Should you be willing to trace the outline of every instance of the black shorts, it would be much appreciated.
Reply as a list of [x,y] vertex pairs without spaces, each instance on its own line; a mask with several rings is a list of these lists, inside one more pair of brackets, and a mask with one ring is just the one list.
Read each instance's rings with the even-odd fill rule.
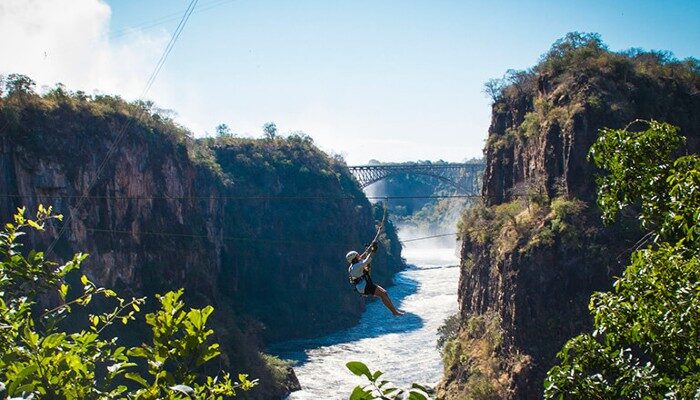
[[366,279],[366,284],[364,290],[364,295],[374,295],[376,290],[377,286],[372,282],[371,277],[367,276]]

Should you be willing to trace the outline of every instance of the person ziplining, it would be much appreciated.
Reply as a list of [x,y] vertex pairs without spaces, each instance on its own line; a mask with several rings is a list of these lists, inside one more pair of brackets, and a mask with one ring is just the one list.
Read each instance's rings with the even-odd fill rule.
[[358,293],[367,296],[374,296],[380,298],[385,306],[391,311],[394,316],[403,316],[404,312],[396,308],[389,297],[387,291],[382,287],[373,283],[371,276],[371,261],[378,248],[378,238],[383,228],[387,212],[387,207],[385,202],[384,209],[384,215],[378,228],[376,236],[361,255],[356,251],[351,251],[346,254],[346,259],[349,263],[348,272],[350,282]]

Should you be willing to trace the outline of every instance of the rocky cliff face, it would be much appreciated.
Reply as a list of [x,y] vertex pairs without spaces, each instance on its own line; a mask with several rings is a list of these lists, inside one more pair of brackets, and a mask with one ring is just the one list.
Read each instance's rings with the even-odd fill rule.
[[595,204],[594,171],[586,156],[601,127],[622,128],[635,118],[663,120],[678,125],[688,138],[686,150],[697,153],[700,134],[700,78],[696,61],[677,62],[659,54],[633,52],[624,54],[608,52],[595,36],[577,42],[568,37],[556,44],[533,71],[513,74],[494,102],[486,154],[487,166],[483,184],[484,204],[467,211],[463,219],[462,271],[459,284],[460,328],[454,339],[445,347],[445,377],[439,388],[442,398],[507,399],[537,399],[542,397],[544,376],[556,360],[556,353],[567,339],[590,328],[591,323],[587,308],[591,292],[610,289],[612,279],[639,237],[635,224],[603,227]]
[[[94,98],[53,92],[41,97],[27,92],[10,94],[0,99],[0,215],[6,221],[19,205],[35,210],[38,204],[51,205],[65,216],[66,227],[51,256],[64,259],[76,252],[90,253],[85,272],[95,281],[127,295],[152,295],[183,286],[189,305],[211,304],[216,308],[214,327],[224,350],[224,367],[261,379],[261,386],[251,397],[278,397],[299,385],[293,375],[263,360],[259,352],[264,340],[323,333],[356,322],[363,308],[362,299],[351,291],[346,278],[344,254],[351,246],[359,247],[374,235],[375,211],[342,163],[328,157],[303,136],[265,140],[235,139],[195,143],[186,132],[152,110],[148,104],[129,104],[106,95]],[[378,279],[386,281],[403,266],[395,231],[390,226],[374,269],[385,273]],[[62,227],[51,225],[47,235],[30,237],[30,247],[46,249]],[[128,339],[138,340],[138,333],[124,333]]]

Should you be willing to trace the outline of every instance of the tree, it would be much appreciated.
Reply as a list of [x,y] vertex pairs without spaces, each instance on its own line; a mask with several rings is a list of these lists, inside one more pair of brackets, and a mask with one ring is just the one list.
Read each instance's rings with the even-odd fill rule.
[[263,133],[265,138],[270,140],[276,138],[278,133],[277,127],[275,123],[273,122],[268,122],[263,125]]
[[35,82],[27,76],[19,74],[9,74],[5,79],[5,90],[8,96],[11,96],[15,94],[23,95],[28,94],[34,94]]
[[508,81],[504,78],[494,78],[488,80],[484,85],[484,92],[492,101],[494,103],[498,101],[502,98],[503,90],[509,85]]
[[[12,223],[8,223],[0,233],[0,398],[101,399],[220,399],[224,396],[234,396],[237,389],[247,390],[257,384],[242,374],[238,376],[239,382],[234,382],[227,372],[217,377],[200,375],[195,370],[219,355],[218,344],[210,342],[209,337],[214,333],[205,325],[213,310],[212,306],[185,311],[181,300],[182,290],[157,296],[162,309],[144,316],[153,333],[149,343],[129,349],[119,345],[118,337],[107,337],[106,328],[120,322],[126,326],[136,318],[146,298],[122,299],[112,290],[97,286],[84,275],[80,276],[80,286],[71,288],[65,279],[69,273],[78,271],[88,255],[79,253],[62,266],[46,260],[43,253],[34,250],[24,253],[19,239],[30,229],[43,231],[47,221],[62,218],[40,205],[35,219],[26,218],[24,209],[19,209]],[[96,313],[88,307],[97,296],[112,307],[106,312]],[[40,313],[39,297],[50,298],[53,291],[60,302]],[[74,315],[69,324],[62,323],[75,308],[83,308],[87,316],[83,322]],[[128,381],[139,386],[127,386]]]
[[227,124],[222,123],[222,124],[217,125],[215,129],[217,136],[221,138],[226,137],[233,137],[234,135],[233,133]]
[[518,70],[508,69],[502,78],[488,80],[484,86],[484,93],[490,97],[494,103],[503,99],[504,94],[510,93],[516,96],[520,96],[526,93],[532,92],[536,87],[535,85],[536,81],[535,76],[531,70]]
[[569,32],[562,38],[555,41],[548,52],[544,57],[545,59],[560,58],[564,57],[574,50],[581,48],[587,48],[595,50],[606,50],[607,46],[603,42],[600,34],[587,32]]
[[549,370],[545,383],[545,399],[658,399],[688,399],[700,397],[700,190],[700,157],[692,155],[672,160],[673,153],[684,140],[677,133],[677,128],[663,122],[642,122],[648,128],[640,132],[604,129],[591,149],[590,159],[607,173],[599,178],[598,202],[607,223],[614,221],[623,210],[636,212],[653,240],[646,248],[635,251],[622,277],[616,279],[613,292],[593,294],[589,307],[594,321],[594,332],[580,335],[568,341],[558,355],[562,363]]

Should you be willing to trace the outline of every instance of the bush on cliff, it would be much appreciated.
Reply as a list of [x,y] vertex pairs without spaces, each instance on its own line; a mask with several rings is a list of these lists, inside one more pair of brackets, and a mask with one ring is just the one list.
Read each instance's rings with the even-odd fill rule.
[[683,156],[673,161],[673,154],[684,139],[677,134],[677,128],[667,124],[652,121],[645,123],[647,130],[635,133],[628,130],[603,129],[589,156],[607,174],[599,177],[598,203],[607,222],[613,222],[620,213],[636,215],[649,232],[638,246],[648,243],[646,247],[632,253],[630,264],[621,277],[617,279],[612,292],[593,294],[589,308],[594,320],[594,333],[580,335],[568,341],[558,355],[561,363],[550,370],[545,383],[545,399],[610,399],[614,398],[645,399],[650,398],[684,399],[699,398],[700,391],[700,157],[693,155]]
[[[71,287],[65,278],[70,272],[79,270],[87,254],[77,254],[68,262],[61,265],[48,261],[40,251],[23,252],[19,239],[31,229],[41,231],[48,220],[62,217],[52,214],[51,208],[40,207],[34,219],[26,218],[24,209],[19,210],[12,223],[8,223],[0,233],[0,398],[99,399],[184,399],[188,398],[213,399],[235,396],[237,389],[248,390],[256,384],[241,373],[235,383],[227,372],[217,376],[205,376],[195,372],[202,366],[219,355],[219,345],[210,341],[213,331],[207,327],[207,321],[214,309],[210,306],[185,311],[181,298],[183,291],[170,292],[158,297],[160,309],[144,317],[152,332],[151,342],[127,349],[120,345],[118,337],[109,337],[107,330],[115,324],[127,325],[137,317],[146,298],[121,299],[114,291],[97,286],[84,275],[80,277],[80,287]],[[98,298],[111,305],[110,311],[88,315],[90,303]],[[88,316],[83,322],[72,318],[70,326],[63,320],[75,310]],[[55,305],[42,311],[39,302],[40,297],[55,300]]]

